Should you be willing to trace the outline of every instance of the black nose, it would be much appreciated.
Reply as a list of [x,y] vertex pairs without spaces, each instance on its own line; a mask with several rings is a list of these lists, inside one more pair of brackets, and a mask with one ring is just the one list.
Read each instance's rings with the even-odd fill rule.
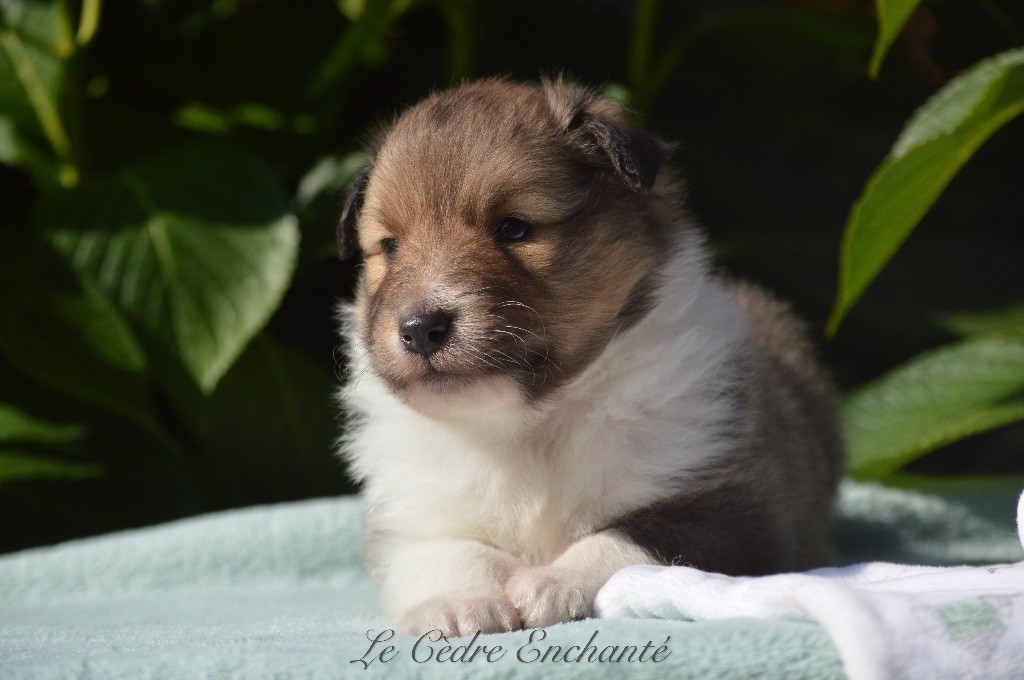
[[439,349],[444,343],[448,336],[451,323],[451,317],[440,311],[425,313],[402,318],[399,324],[399,332],[402,343],[408,351],[427,356]]

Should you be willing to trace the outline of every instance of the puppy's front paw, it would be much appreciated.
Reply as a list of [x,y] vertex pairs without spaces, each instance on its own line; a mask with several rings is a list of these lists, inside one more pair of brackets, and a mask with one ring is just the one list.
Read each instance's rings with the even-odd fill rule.
[[543,627],[556,623],[585,618],[591,615],[595,596],[599,586],[595,584],[582,573],[574,570],[555,567],[525,567],[514,570],[504,589],[506,598],[514,605],[526,627]]
[[478,595],[476,596],[458,596],[435,598],[422,603],[409,610],[400,620],[399,629],[416,636],[439,629],[446,638],[471,635],[479,631],[483,633],[504,632],[522,628],[522,623],[516,609],[499,595]]

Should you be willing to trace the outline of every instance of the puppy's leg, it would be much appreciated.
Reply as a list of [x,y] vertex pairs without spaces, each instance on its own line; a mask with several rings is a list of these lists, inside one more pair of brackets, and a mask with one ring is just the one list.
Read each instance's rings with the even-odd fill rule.
[[505,586],[505,596],[515,607],[526,627],[542,627],[556,623],[589,617],[592,613],[593,601],[598,591],[617,570],[636,564],[651,564],[659,562],[653,555],[638,546],[622,533],[615,530],[606,530],[582,538],[573,544],[549,566],[521,567],[513,571]]
[[418,636],[433,630],[440,630],[446,637],[520,629],[521,621],[514,607],[503,597],[502,586],[518,563],[512,556],[495,548],[475,541],[459,539],[417,539],[407,540],[390,539],[379,549],[382,603],[392,620],[399,620],[399,629]]

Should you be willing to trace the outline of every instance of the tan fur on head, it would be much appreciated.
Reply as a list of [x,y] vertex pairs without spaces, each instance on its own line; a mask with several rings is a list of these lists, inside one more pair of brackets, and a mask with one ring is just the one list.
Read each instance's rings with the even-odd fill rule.
[[[488,79],[432,96],[406,112],[384,135],[365,177],[357,180],[340,242],[351,241],[353,228],[366,263],[357,290],[358,321],[377,372],[403,398],[458,392],[481,381],[510,383],[527,402],[538,399],[577,375],[625,324],[636,321],[650,286],[648,277],[664,258],[669,241],[662,212],[669,207],[648,195],[668,148],[653,138],[627,127],[625,110],[591,90],[559,80],[546,81],[539,87]],[[398,326],[402,317],[437,309],[453,317],[449,342],[428,358],[406,351],[399,340]],[[508,216],[526,221],[534,228],[528,239],[515,243],[498,243],[495,227]],[[388,242],[398,244],[392,258],[384,252]]]

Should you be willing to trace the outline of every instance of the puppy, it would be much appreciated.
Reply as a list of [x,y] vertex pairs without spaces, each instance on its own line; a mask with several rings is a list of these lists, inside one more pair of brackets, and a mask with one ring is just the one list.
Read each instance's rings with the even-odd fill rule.
[[812,349],[788,309],[754,288],[713,276],[703,238],[680,206],[680,189],[664,166],[670,147],[629,125],[624,109],[590,90],[559,79],[534,86],[493,78],[432,95],[401,115],[372,148],[372,160],[351,186],[338,232],[343,257],[360,250],[364,259],[353,304],[341,306],[352,371],[341,395],[349,420],[341,449],[366,497],[368,559],[387,615],[412,635],[438,629],[448,636],[543,626],[591,615],[595,594],[616,570],[635,564],[685,564],[725,574],[760,574],[808,568],[828,563],[827,529],[841,462],[834,393],[814,361]]

